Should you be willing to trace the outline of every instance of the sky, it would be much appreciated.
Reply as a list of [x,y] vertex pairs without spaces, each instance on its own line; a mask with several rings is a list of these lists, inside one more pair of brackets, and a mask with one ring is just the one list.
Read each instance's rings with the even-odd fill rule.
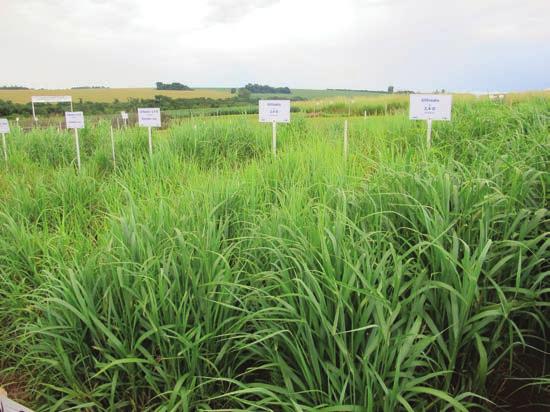
[[437,89],[453,91],[518,91],[550,88],[550,0],[176,0],[0,0],[0,85],[21,85],[38,88],[59,88],[90,85],[116,87],[153,87],[156,81],[170,82],[176,81],[195,87],[240,87],[250,82],[295,88],[341,88],[379,90],[392,85],[399,90],[431,91]]

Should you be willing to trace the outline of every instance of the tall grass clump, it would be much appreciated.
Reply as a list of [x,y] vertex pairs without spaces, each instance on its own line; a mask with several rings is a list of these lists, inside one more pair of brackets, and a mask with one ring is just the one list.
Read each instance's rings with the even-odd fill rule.
[[[271,410],[386,411],[496,409],[518,407],[516,392],[532,403],[548,402],[550,214],[548,210],[549,169],[549,102],[532,99],[508,104],[460,101],[454,107],[453,122],[434,125],[434,147],[425,149],[423,124],[408,121],[404,114],[350,122],[350,155],[346,162],[342,152],[342,119],[299,117],[278,129],[280,149],[274,159],[270,151],[270,128],[245,118],[184,121],[164,131],[155,131],[154,154],[149,160],[145,130],[129,129],[115,134],[120,161],[116,168],[107,163],[110,147],[106,124],[87,130],[91,151],[85,152],[82,172],[77,175],[70,161],[51,161],[48,153],[32,157],[32,147],[17,135],[12,150],[17,167],[4,168],[0,179],[0,273],[2,277],[0,324],[1,384],[23,383],[29,400],[38,410]],[[43,141],[55,143],[59,137],[51,130]]]

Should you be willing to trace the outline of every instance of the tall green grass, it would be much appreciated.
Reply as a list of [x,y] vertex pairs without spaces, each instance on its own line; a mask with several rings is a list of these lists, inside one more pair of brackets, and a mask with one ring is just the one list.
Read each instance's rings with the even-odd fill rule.
[[550,103],[546,100],[531,100],[510,105],[468,102],[455,104],[453,122],[434,124],[434,148],[425,150],[423,124],[408,121],[404,115],[353,120],[350,125],[350,158],[344,162],[342,150],[343,120],[294,116],[292,124],[279,126],[277,159],[270,155],[270,127],[248,118],[188,120],[154,134],[154,155],[148,159],[146,130],[129,129],[116,133],[117,168],[112,167],[107,123],[82,132],[83,171],[75,173],[72,135],[53,130],[9,135],[10,160],[0,176],[0,271],[3,286],[0,290],[0,385],[23,376],[28,396],[38,410],[293,410],[361,411],[493,409],[504,402],[498,387],[508,377],[524,379],[525,353],[535,354],[542,368],[529,382],[537,399],[547,399],[550,269],[548,193]]

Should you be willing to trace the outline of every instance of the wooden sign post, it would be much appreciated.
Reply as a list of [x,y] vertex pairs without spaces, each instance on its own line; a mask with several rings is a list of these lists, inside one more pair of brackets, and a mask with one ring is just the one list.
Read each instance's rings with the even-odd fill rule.
[[409,118],[412,120],[426,120],[427,124],[427,133],[426,137],[427,143],[427,147],[430,148],[432,140],[432,121],[435,120],[451,121],[452,99],[452,95],[438,95],[410,94],[410,107]]
[[65,112],[66,128],[69,129],[74,129],[77,161],[78,172],[81,170],[81,164],[80,153],[79,140],[78,129],[84,128],[84,117],[83,112]]
[[290,100],[259,100],[259,122],[265,123],[270,122],[272,123],[272,150],[273,156],[276,156],[277,150],[277,123],[290,123]]
[[2,136],[2,140],[4,159],[7,165],[8,160],[8,156],[6,138],[6,134],[10,133],[9,123],[7,119],[0,119],[0,133]]
[[116,170],[116,162],[115,149],[114,134],[113,127],[111,124],[110,131],[111,142],[112,154],[113,166]]
[[148,127],[148,140],[149,152],[151,158],[153,153],[152,142],[152,127],[161,127],[161,117],[160,108],[138,108],[138,122],[140,127]]

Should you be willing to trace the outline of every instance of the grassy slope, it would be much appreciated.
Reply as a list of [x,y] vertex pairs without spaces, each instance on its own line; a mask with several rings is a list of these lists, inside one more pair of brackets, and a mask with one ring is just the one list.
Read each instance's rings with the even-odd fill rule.
[[0,291],[1,358],[5,376],[28,376],[28,388],[39,391],[46,410],[74,406],[105,410],[112,408],[175,410],[190,408],[271,408],[289,410],[327,405],[353,405],[377,410],[461,408],[479,400],[470,393],[494,395],[505,359],[512,359],[511,373],[520,360],[512,349],[526,343],[540,346],[548,330],[548,223],[549,153],[548,100],[508,106],[483,103],[456,105],[453,122],[434,125],[434,150],[424,150],[424,125],[401,116],[352,120],[350,127],[350,158],[346,165],[341,156],[342,119],[294,119],[292,124],[279,127],[279,156],[274,161],[269,154],[270,127],[242,118],[200,120],[197,127],[186,123],[155,135],[155,155],[149,162],[145,131],[132,129],[117,135],[118,170],[113,173],[106,125],[81,133],[84,172],[77,176],[70,166],[73,156],[72,136],[41,131],[9,135],[10,165],[0,176],[0,271],[5,286]]

